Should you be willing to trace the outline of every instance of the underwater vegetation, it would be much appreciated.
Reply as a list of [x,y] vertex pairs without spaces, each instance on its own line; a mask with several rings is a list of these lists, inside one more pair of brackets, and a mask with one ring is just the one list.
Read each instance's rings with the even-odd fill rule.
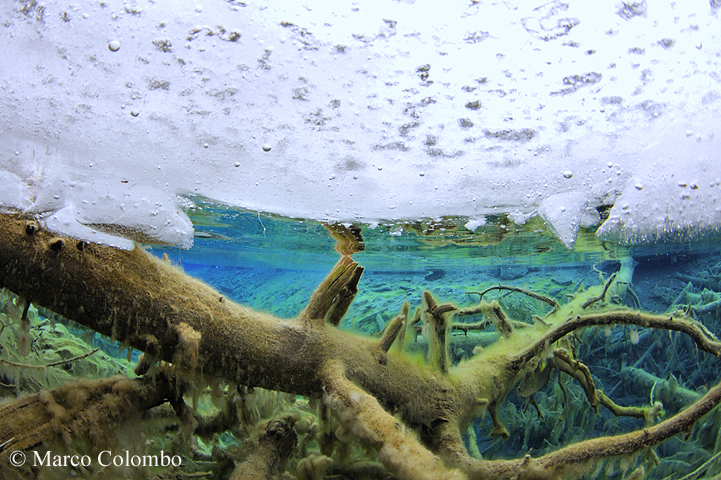
[[[531,286],[511,283],[518,275],[499,272],[508,282],[469,286],[451,302],[429,289],[417,292],[415,305],[404,299],[396,312],[371,315],[376,327],[370,336],[346,317],[358,292],[364,268],[352,258],[364,248],[360,230],[328,225],[340,258],[294,318],[284,319],[243,305],[142,248],[125,251],[56,236],[28,218],[0,214],[0,390],[6,399],[0,406],[0,475],[4,478],[198,478],[267,479],[423,479],[720,478],[721,424],[717,407],[721,399],[718,369],[721,343],[717,338],[721,308],[721,263],[709,263],[693,273],[684,272],[639,294],[634,288],[640,274],[636,260],[628,257],[590,271],[580,283],[560,275],[553,281]],[[425,274],[430,284],[453,274],[440,267]],[[15,465],[18,453],[50,463]],[[126,351],[126,358],[108,354],[104,339]],[[89,462],[71,465],[73,456]],[[136,361],[132,349],[144,352]]]

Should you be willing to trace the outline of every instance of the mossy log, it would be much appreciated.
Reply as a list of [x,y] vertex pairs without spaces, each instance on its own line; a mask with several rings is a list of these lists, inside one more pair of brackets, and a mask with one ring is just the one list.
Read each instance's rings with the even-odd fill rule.
[[5,442],[0,450],[0,476],[5,479],[31,477],[28,465],[18,468],[8,464],[9,456],[12,452],[29,450],[41,447],[47,449],[58,445],[71,447],[76,439],[85,439],[97,449],[112,447],[113,437],[107,435],[130,417],[134,417],[147,410],[163,403],[177,392],[173,380],[161,371],[153,375],[132,379],[122,376],[93,380],[80,379],[68,382],[51,391],[42,391],[37,394],[24,396],[13,402],[0,407],[0,436]]
[[[510,330],[506,338],[465,362],[439,370],[417,362],[392,347],[392,338],[371,339],[335,328],[356,292],[362,269],[342,248],[342,257],[296,319],[282,320],[233,303],[217,291],[140,249],[125,251],[58,236],[39,228],[35,220],[4,214],[0,216],[0,285],[35,303],[196,375],[221,378],[250,387],[258,387],[323,399],[347,431],[378,449],[382,463],[400,479],[478,478],[555,478],[603,457],[633,453],[691,428],[695,421],[721,401],[721,386],[713,387],[708,394],[683,413],[652,428],[618,437],[596,439],[560,449],[543,457],[501,461],[474,460],[466,453],[460,434],[468,422],[488,409],[499,432],[504,429],[495,412],[517,382],[538,369],[564,336],[585,326],[630,323],[647,327],[673,329],[690,335],[700,349],[720,355],[721,344],[700,326],[687,320],[629,312],[585,312],[584,303],[601,292],[593,289],[555,310],[539,326]],[[407,318],[408,306],[399,317]],[[416,429],[424,433],[419,441]]]
[[679,384],[677,379],[673,377],[669,380],[660,378],[644,370],[632,367],[625,367],[620,373],[628,383],[630,387],[642,391],[649,391],[654,400],[661,401],[666,409],[672,411],[678,411],[696,402],[702,397],[701,393],[685,388]]

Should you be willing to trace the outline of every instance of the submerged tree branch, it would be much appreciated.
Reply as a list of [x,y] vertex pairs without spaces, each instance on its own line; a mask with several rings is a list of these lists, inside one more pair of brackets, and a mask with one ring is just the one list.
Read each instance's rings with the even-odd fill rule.
[[42,369],[61,365],[73,362],[74,361],[80,360],[94,354],[100,350],[100,346],[91,351],[80,355],[75,356],[71,358],[57,361],[48,364],[38,365],[18,363],[2,359],[0,359],[0,364],[6,364],[14,367],[23,368]]
[[528,455],[522,459],[511,460],[477,461],[468,456],[457,458],[457,466],[469,473],[469,478],[474,479],[492,478],[499,480],[523,479],[528,480],[548,480],[560,478],[575,478],[579,473],[592,470],[593,462],[600,459],[633,453],[658,444],[681,432],[689,433],[696,421],[721,402],[721,384],[713,388],[700,400],[686,410],[669,419],[654,426],[626,434],[609,437],[604,437],[583,441],[569,446],[535,459]]
[[[118,376],[99,380],[79,380],[68,382],[50,392],[46,391],[22,397],[14,402],[0,408],[0,439],[13,438],[0,452],[0,472],[1,474],[11,451],[22,451],[44,443],[52,442],[72,444],[72,436],[86,436],[97,446],[106,446],[111,439],[107,437],[109,431],[129,417],[165,402],[174,390],[174,380],[163,372],[152,376],[130,379]],[[97,419],[103,419],[104,425],[97,425]]]
[[721,357],[721,342],[699,322],[667,315],[657,315],[625,310],[582,315],[569,318],[564,322],[549,330],[531,346],[517,355],[512,362],[513,368],[519,368],[542,351],[545,346],[554,343],[575,330],[586,327],[622,324],[656,329],[677,331],[686,334],[697,344],[699,349],[710,353],[717,357]]
[[551,311],[556,311],[560,306],[556,300],[550,297],[522,288],[509,285],[504,285],[501,284],[489,287],[482,291],[467,291],[466,294],[475,294],[479,295],[479,302],[485,294],[493,290],[506,290],[521,293],[530,297],[541,301],[551,306],[553,310]]
[[[401,479],[414,480],[461,480],[466,477],[459,471],[447,468],[439,458],[427,450],[404,425],[400,423],[379,404],[376,399],[356,386],[343,375],[341,366],[331,363],[324,371],[325,392],[323,401],[335,414],[345,429],[356,437],[374,446],[379,452],[380,461]],[[410,457],[414,461],[407,461]]]
[[248,457],[237,465],[230,476],[230,480],[262,480],[277,478],[279,474],[285,471],[287,462],[297,442],[297,435],[294,429],[296,418],[291,414],[283,414],[264,423],[250,441],[252,445],[252,451]]
[[[494,419],[494,432],[504,437],[508,432],[497,417],[497,409],[514,386],[527,375],[533,375],[540,362],[552,353],[559,366],[585,384],[592,403],[596,401],[589,373],[567,355],[554,353],[556,342],[577,329],[595,325],[630,324],[646,327],[676,330],[688,334],[701,349],[721,356],[721,343],[699,323],[671,317],[619,311],[560,317],[573,309],[562,307],[545,318],[546,324],[516,330],[499,305],[490,304],[496,326],[503,332],[505,348],[490,348],[455,367],[444,356],[454,305],[437,305],[430,293],[424,295],[424,308],[406,322],[410,309],[406,304],[381,339],[368,338],[336,329],[357,291],[362,268],[346,254],[358,250],[359,239],[348,240],[343,232],[334,233],[344,241],[338,249],[345,254],[311,297],[307,306],[296,319],[282,320],[233,303],[213,289],[138,248],[128,252],[60,237],[38,228],[36,222],[18,216],[0,215],[0,285],[38,304],[188,372],[225,379],[247,387],[258,387],[323,399],[347,431],[379,449],[381,462],[399,478],[557,478],[557,472],[595,459],[638,451],[689,428],[721,399],[720,387],[714,387],[706,396],[683,413],[659,425],[619,437],[597,439],[567,447],[535,460],[529,457],[512,461],[479,461],[468,456],[457,439],[469,421],[488,410]],[[401,351],[406,333],[423,314],[439,340],[437,368],[420,364]],[[426,432],[422,443],[415,438],[414,429]]]
[[615,272],[608,280],[605,284],[603,290],[599,296],[588,299],[582,306],[583,310],[584,309],[590,306],[596,302],[604,299],[607,292],[611,284],[615,279],[617,275]]

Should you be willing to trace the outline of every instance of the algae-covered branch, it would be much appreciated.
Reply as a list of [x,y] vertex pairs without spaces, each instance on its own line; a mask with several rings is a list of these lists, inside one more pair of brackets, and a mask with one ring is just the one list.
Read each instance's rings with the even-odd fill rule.
[[[631,281],[628,266],[561,301],[521,287],[499,286],[486,289],[482,296],[493,290],[499,296],[464,306],[440,301],[430,290],[420,292],[416,304],[404,303],[377,337],[364,336],[341,327],[341,321],[361,289],[362,267],[351,257],[362,248],[360,233],[337,225],[330,229],[341,257],[296,318],[283,319],[234,303],[225,295],[138,247],[125,251],[57,236],[40,228],[33,219],[3,214],[0,218],[0,285],[5,289],[0,372],[13,399],[0,407],[0,468],[7,478],[38,478],[39,469],[13,467],[11,453],[46,450],[98,454],[97,449],[130,449],[127,430],[148,441],[132,446],[149,455],[160,446],[185,460],[173,471],[183,475],[222,478],[353,478],[446,479],[576,478],[590,472],[641,477],[658,463],[653,448],[682,432],[690,438],[698,421],[721,401],[721,387],[710,385],[707,391],[687,394],[693,404],[678,414],[667,399],[684,388],[663,379],[653,382],[649,400],[632,406],[615,403],[613,387],[601,385],[582,349],[623,328],[634,345],[639,344],[639,329],[669,332],[685,354],[721,356],[721,344],[709,328],[694,318],[689,308],[656,314],[624,306]],[[31,319],[29,305],[51,312],[144,353],[125,377],[46,383],[39,393],[25,395],[18,355],[41,355],[41,344],[50,329],[38,315]],[[558,437],[558,444],[502,456],[482,452],[477,426],[487,414],[492,424],[487,433],[496,443],[513,444],[519,435],[532,436],[532,423]],[[587,439],[569,424],[605,413],[643,421],[620,434]],[[87,466],[72,471],[83,478],[97,475],[101,468],[109,475],[163,478],[163,469]],[[504,295],[523,297],[538,304],[527,318],[515,318]],[[648,377],[637,374],[640,360],[623,373],[648,386]],[[556,411],[534,398],[555,391]],[[525,402],[526,411],[508,407],[511,396]],[[718,435],[718,426],[706,424],[704,435]],[[154,438],[162,424],[165,441]]]

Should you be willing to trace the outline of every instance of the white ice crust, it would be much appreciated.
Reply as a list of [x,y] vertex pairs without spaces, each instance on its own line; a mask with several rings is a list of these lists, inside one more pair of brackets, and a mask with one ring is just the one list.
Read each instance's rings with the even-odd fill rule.
[[319,220],[371,222],[452,215],[468,217],[468,229],[483,225],[485,215],[507,212],[521,221],[539,213],[567,246],[572,247],[579,225],[598,223],[597,206],[614,205],[598,234],[631,242],[683,238],[718,230],[721,225],[721,15],[719,2],[704,0],[677,2],[500,1],[461,2],[411,1],[257,2],[236,0],[158,1],[134,0],[19,1],[0,11],[0,210],[36,214],[50,230],[130,248],[119,235],[190,247],[194,229],[180,206],[192,194],[248,209]]

